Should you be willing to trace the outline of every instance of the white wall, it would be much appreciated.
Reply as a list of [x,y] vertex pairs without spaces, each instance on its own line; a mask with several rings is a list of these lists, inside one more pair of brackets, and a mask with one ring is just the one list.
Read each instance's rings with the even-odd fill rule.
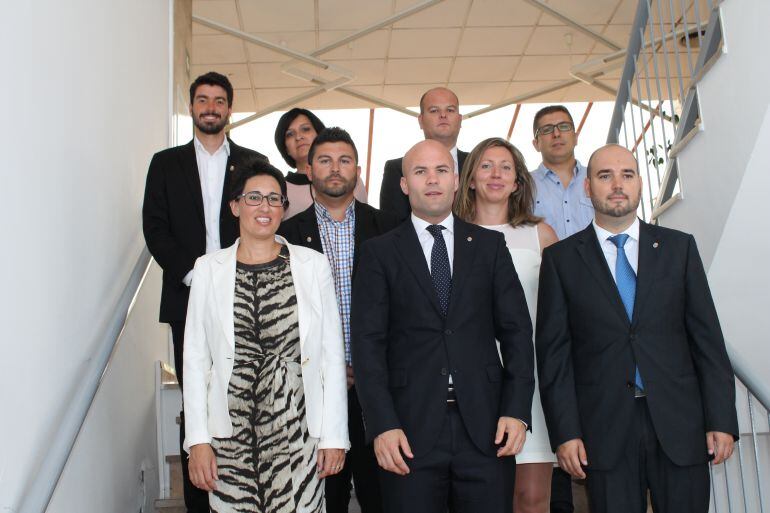
[[0,253],[0,392],[2,411],[0,426],[0,511],[14,511],[31,474],[36,471],[47,444],[101,334],[144,243],[141,230],[140,211],[147,165],[152,153],[165,146],[168,139],[168,3],[161,0],[134,0],[127,2],[38,0],[34,2],[3,2],[0,11],[3,117],[0,127],[2,146],[2,185],[0,191],[3,249]]
[[161,269],[153,262],[113,356],[111,365],[99,389],[46,513],[103,513],[152,512],[154,500],[159,497],[155,397],[155,361],[165,359],[165,347],[162,343],[168,334],[166,325],[155,322],[160,302]]

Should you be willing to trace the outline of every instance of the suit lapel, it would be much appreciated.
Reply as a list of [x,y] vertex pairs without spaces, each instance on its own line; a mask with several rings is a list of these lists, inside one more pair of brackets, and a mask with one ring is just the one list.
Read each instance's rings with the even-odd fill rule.
[[361,243],[368,238],[367,235],[377,233],[377,228],[375,224],[374,216],[370,212],[364,208],[363,204],[354,199],[355,203],[354,251],[353,268],[353,275],[355,275],[358,263],[359,251]]
[[435,310],[441,315],[441,310],[422,247],[419,241],[410,217],[406,219],[396,230],[396,236],[400,239],[400,243],[395,244],[396,250],[399,252],[421,288],[428,298]]
[[225,251],[219,253],[214,257],[216,264],[213,268],[212,273],[213,286],[216,296],[216,303],[220,322],[230,349],[234,351],[234,300],[236,265],[236,257],[238,244],[235,244]]
[[454,220],[454,252],[452,270],[452,286],[447,316],[450,317],[455,306],[462,307],[463,305],[459,298],[461,297],[461,291],[472,266],[475,256],[476,242],[472,236],[470,236],[472,230],[470,225],[455,217]]
[[630,324],[629,320],[615,283],[600,246],[592,223],[589,226],[577,235],[578,239],[577,250],[586,266],[606,297],[613,306],[616,312],[626,324]]
[[637,284],[633,318],[634,323],[638,322],[640,309],[654,284],[657,280],[660,270],[660,253],[662,250],[654,226],[640,221],[639,252],[637,271]]
[[196,155],[193,141],[190,141],[189,143],[181,147],[179,155],[182,173],[187,181],[200,221],[205,224],[202,195],[202,190],[198,168]]
[[323,249],[315,211],[315,205],[311,204],[309,208],[298,214],[297,225],[300,236],[302,241],[302,245],[313,249],[319,252],[323,253]]

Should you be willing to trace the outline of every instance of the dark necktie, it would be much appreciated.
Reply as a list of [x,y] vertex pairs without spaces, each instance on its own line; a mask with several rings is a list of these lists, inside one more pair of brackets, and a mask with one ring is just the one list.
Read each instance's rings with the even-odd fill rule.
[[[635,299],[636,287],[636,275],[626,256],[624,246],[630,235],[623,233],[608,238],[617,248],[617,255],[615,269],[615,275],[616,285],[630,322],[632,319]],[[635,383],[638,388],[644,390],[643,384],[638,367],[636,367],[635,376]]]
[[443,315],[447,315],[448,306],[451,293],[451,273],[449,259],[446,244],[442,234],[445,227],[441,225],[431,225],[426,228],[434,238],[434,242],[431,253],[431,276],[438,298],[440,307]]

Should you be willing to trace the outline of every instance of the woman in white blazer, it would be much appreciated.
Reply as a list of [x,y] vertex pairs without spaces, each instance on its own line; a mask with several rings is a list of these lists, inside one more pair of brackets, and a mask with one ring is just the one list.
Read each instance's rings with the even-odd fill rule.
[[324,512],[322,479],[341,470],[348,445],[347,398],[343,339],[331,271],[325,256],[312,250],[290,244],[275,234],[286,207],[286,183],[282,173],[261,159],[235,170],[230,206],[239,223],[241,236],[233,246],[200,257],[195,264],[188,309],[184,349],[184,408],[186,420],[185,448],[190,454],[189,467],[192,484],[209,492],[211,510],[217,513],[233,511],[286,512]]

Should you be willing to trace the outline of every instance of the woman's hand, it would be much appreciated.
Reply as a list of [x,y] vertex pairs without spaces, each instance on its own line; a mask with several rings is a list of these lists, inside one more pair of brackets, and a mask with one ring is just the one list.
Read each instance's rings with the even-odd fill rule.
[[317,459],[317,469],[319,473],[319,479],[322,479],[331,475],[335,475],[341,471],[343,467],[345,458],[345,449],[319,449]]
[[189,472],[190,480],[196,487],[209,492],[216,490],[217,471],[216,458],[210,444],[205,443],[195,445],[190,448],[189,465]]

